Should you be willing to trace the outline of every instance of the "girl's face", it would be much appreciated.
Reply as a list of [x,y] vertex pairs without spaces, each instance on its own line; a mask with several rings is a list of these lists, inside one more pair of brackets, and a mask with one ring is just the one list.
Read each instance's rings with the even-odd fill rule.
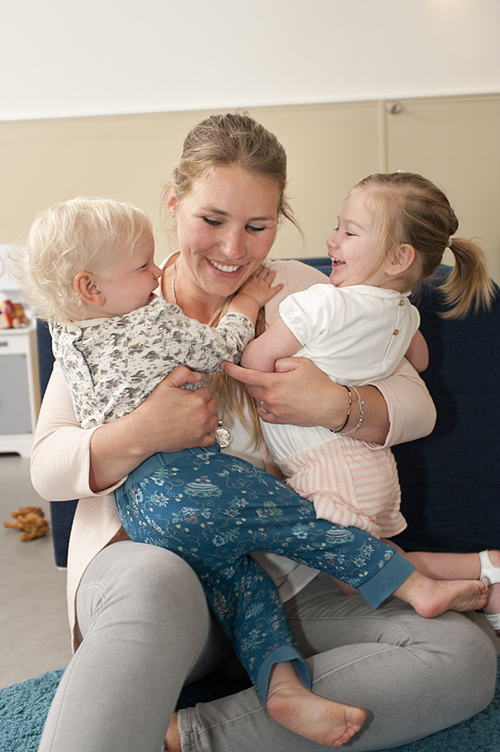
[[327,239],[328,254],[332,261],[332,271],[329,279],[334,286],[349,286],[363,284],[382,286],[388,278],[385,273],[386,263],[380,264],[380,242],[374,226],[372,215],[367,207],[365,197],[362,190],[356,190],[345,199],[338,220],[338,227],[333,235]]
[[174,188],[169,190],[167,204],[170,213],[176,217],[180,255],[177,271],[178,279],[184,294],[222,299],[234,293],[262,263],[271,249],[277,232],[280,192],[276,183],[269,179],[256,177],[235,166],[219,167],[214,173],[197,182],[188,196],[177,204]]

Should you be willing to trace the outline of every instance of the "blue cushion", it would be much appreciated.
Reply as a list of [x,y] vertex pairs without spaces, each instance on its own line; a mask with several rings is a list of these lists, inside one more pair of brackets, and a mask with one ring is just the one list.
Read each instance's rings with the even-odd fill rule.
[[468,316],[461,320],[445,320],[438,315],[446,309],[435,283],[451,272],[448,267],[440,267],[433,280],[426,285],[417,304],[422,317],[421,330],[429,345],[430,365],[422,375],[435,402],[438,417],[434,432],[426,438],[394,448],[402,487],[402,509],[409,526],[396,540],[403,548],[414,550],[470,552],[490,547],[498,547],[500,539],[500,514],[497,506],[500,498],[500,444],[498,433],[500,422],[499,376],[500,372],[500,290],[496,287],[497,296],[491,312]]

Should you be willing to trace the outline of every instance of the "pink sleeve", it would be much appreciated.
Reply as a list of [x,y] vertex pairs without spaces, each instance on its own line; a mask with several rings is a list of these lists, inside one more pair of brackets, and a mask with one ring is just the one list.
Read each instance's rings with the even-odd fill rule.
[[55,364],[42,404],[35,434],[31,458],[31,479],[34,487],[42,498],[53,501],[71,500],[94,495],[89,486],[90,448],[91,437],[95,429],[84,430],[79,427],[76,419],[70,394],[60,367]]
[[430,434],[434,427],[436,419],[436,408],[424,382],[407,360],[403,360],[393,374],[384,380],[373,384],[382,393],[388,408],[390,424],[389,432],[384,446],[388,447],[418,439]]

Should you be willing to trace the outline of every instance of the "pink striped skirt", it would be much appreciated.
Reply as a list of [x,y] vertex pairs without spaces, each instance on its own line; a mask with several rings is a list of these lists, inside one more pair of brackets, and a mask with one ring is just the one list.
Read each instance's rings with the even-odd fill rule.
[[286,477],[288,485],[301,496],[311,501],[314,505],[317,517],[325,519],[344,527],[353,526],[364,530],[378,538],[395,535],[405,529],[407,524],[400,510],[401,495],[395,459],[390,449],[372,449],[364,443],[348,437],[340,437],[329,442],[310,448],[279,463],[280,468]]

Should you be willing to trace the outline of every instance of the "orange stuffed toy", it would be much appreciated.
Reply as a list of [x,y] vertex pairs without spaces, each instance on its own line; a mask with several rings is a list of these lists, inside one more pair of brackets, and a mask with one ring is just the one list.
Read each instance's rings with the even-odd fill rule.
[[19,536],[22,541],[31,540],[35,538],[43,537],[47,533],[50,528],[44,517],[44,513],[42,509],[38,507],[22,507],[16,512],[11,512],[11,517],[16,519],[16,523],[3,522],[4,527],[17,529],[22,531]]

